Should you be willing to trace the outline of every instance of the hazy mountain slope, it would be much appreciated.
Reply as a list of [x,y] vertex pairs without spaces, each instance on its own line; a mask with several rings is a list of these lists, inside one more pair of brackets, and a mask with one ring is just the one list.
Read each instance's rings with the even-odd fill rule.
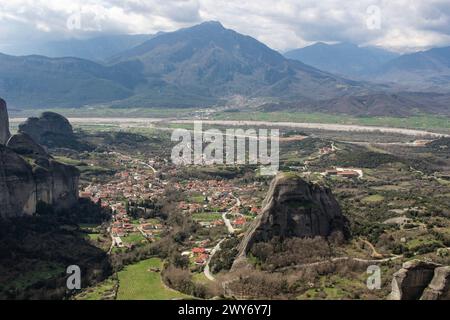
[[358,77],[366,75],[399,55],[376,47],[359,47],[353,44],[345,43],[335,44],[331,45],[323,43],[316,43],[316,44],[302,48],[286,52],[284,56],[290,59],[297,60],[314,67],[331,73],[340,74],[349,77]]
[[[241,95],[249,97],[258,96],[268,96],[286,99],[302,98],[315,99],[322,99],[345,95],[365,90],[362,85],[318,70],[299,62],[286,59],[280,54],[255,39],[224,28],[219,22],[207,22],[199,25],[174,32],[160,35],[146,42],[111,59],[110,63],[138,60],[144,64],[144,72],[151,85],[141,88],[140,95],[148,91],[155,91],[155,86],[160,88],[157,92],[187,93],[213,99],[226,98],[235,95]],[[172,98],[169,94],[167,100]]]
[[450,115],[450,94],[423,93],[417,92],[400,92],[398,93],[377,93],[355,96],[346,96],[320,101],[309,101],[286,103],[270,103],[260,106],[259,110],[268,112],[279,111],[289,111],[320,112],[354,116],[381,116],[404,117],[427,113],[445,115]]
[[32,54],[37,54],[52,57],[74,57],[96,61],[102,61],[115,55],[121,52],[129,49],[141,44],[147,40],[151,39],[154,35],[145,35],[141,34],[135,35],[127,35],[111,35],[98,37],[87,39],[72,39],[49,42],[37,47]]
[[450,91],[450,46],[443,48],[437,48],[426,51],[403,55],[381,66],[374,74],[373,79],[382,82],[393,82],[401,84],[409,88],[436,91]]
[[132,95],[134,87],[143,80],[140,74],[140,67],[138,62],[132,62],[124,63],[113,66],[105,66],[86,60],[74,58],[59,58],[55,59],[39,56],[31,56],[17,57],[0,54],[0,96],[4,97],[11,106],[24,107],[45,107],[68,106],[79,106],[90,103],[105,102],[126,98]]

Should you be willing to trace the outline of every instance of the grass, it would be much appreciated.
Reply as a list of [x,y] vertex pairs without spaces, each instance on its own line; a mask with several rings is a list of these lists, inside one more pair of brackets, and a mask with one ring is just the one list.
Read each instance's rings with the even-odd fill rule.
[[196,213],[192,215],[192,218],[197,221],[212,221],[216,220],[221,219],[221,214],[219,213]]
[[110,278],[100,283],[93,287],[89,288],[76,296],[74,300],[101,300],[105,299],[105,296],[112,297],[114,293],[114,286],[116,285],[116,281]]
[[101,236],[101,234],[97,233],[89,233],[88,236],[89,239],[93,241],[94,241],[98,240]]
[[78,160],[77,160],[62,156],[55,156],[55,160],[56,160],[62,163],[75,166],[85,166],[86,164]]
[[119,287],[117,296],[117,300],[167,300],[189,298],[188,296],[168,288],[163,284],[160,273],[149,271],[149,268],[162,268],[162,261],[158,258],[151,258],[132,265],[128,266],[123,270],[118,273],[119,283]]
[[382,202],[384,201],[384,197],[380,195],[371,195],[366,197],[361,200],[364,203],[377,203]]
[[42,281],[46,281],[59,276],[65,272],[65,267],[62,265],[56,264],[52,262],[39,261],[32,266],[29,271],[16,277],[14,280],[9,283],[10,287],[14,289],[23,289],[28,287],[38,282]]
[[131,233],[124,237],[121,237],[123,243],[128,244],[139,244],[145,239],[142,235],[141,233],[137,232],[135,233]]
[[298,122],[321,123],[357,125],[365,125],[391,127],[425,129],[450,129],[450,118],[444,116],[424,115],[409,117],[356,117],[348,115],[337,115],[321,113],[287,112],[245,112],[225,113],[217,113],[213,118],[217,120],[247,120],[260,121],[283,122]]
[[11,117],[24,117],[37,116],[45,111],[52,111],[63,115],[66,117],[108,117],[128,117],[132,118],[137,117],[162,118],[171,117],[176,117],[182,115],[189,115],[198,111],[198,108],[112,108],[104,106],[91,106],[93,107],[71,108],[62,108],[40,109],[23,109],[25,110],[11,112]]
[[365,280],[365,273],[360,276],[354,275],[349,275],[349,277],[343,277],[339,275],[324,276],[320,278],[320,282],[317,287],[306,290],[304,293],[296,298],[300,300],[311,299],[316,299],[337,300],[355,298],[352,296],[352,292],[357,290],[360,291],[367,291]]
[[201,204],[205,203],[205,196],[201,195],[197,195],[189,197],[189,202]]
[[195,273],[192,278],[193,278],[193,281],[200,284],[206,284],[210,282],[211,281],[207,278],[206,277],[203,272],[199,273]]

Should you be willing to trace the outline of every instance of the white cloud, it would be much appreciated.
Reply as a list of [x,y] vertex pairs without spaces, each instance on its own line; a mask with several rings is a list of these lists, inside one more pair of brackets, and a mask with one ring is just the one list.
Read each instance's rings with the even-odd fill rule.
[[[303,46],[318,41],[332,42],[345,41],[360,44],[373,44],[401,51],[424,49],[433,46],[450,45],[450,4],[448,0],[361,0],[357,1],[321,0],[251,0],[247,1],[237,0],[0,0],[0,51],[14,43],[29,42],[30,37],[36,41],[59,39],[65,37],[87,37],[97,33],[154,33],[160,31],[171,31],[207,20],[219,20],[227,27],[242,33],[250,35],[280,51]],[[380,28],[367,28],[367,19],[370,19],[366,9],[374,5],[380,8]],[[68,28],[68,21],[74,14],[80,17],[79,28]]]

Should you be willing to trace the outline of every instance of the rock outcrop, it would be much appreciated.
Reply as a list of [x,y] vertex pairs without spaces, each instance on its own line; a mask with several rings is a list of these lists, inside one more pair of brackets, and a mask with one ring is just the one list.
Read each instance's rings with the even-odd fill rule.
[[5,145],[0,145],[0,217],[14,217],[35,214],[39,201],[50,205],[56,210],[66,209],[76,204],[78,200],[78,186],[79,172],[75,167],[63,164],[56,161],[46,152],[44,148],[37,143],[28,135],[24,133],[19,133],[10,137]]
[[9,125],[9,121],[6,103],[3,99],[0,98],[0,144],[5,145],[8,140],[10,136]]
[[22,133],[18,133],[10,137],[6,144],[6,146],[14,151],[19,154],[24,156],[42,158],[42,157],[46,158],[50,156],[47,153],[44,148],[35,142],[31,137],[26,134]]
[[19,132],[27,134],[38,143],[48,147],[64,147],[68,145],[73,144],[76,140],[73,133],[73,129],[69,121],[62,115],[52,112],[44,112],[38,117],[30,117],[23,123],[19,125]]
[[435,263],[417,260],[413,260],[404,263],[401,269],[394,274],[391,293],[389,297],[392,300],[446,300],[450,299],[450,267],[446,266],[444,267]]
[[293,237],[313,237],[317,236],[328,237],[334,232],[339,232],[346,236],[347,232],[347,220],[343,215],[339,205],[329,188],[306,182],[295,174],[281,173],[275,177],[271,184],[263,205],[262,213],[255,219],[238,248],[240,257],[245,256],[251,248],[254,243],[268,241],[274,237],[286,238]]
[[4,146],[0,145],[0,217],[14,217],[24,215],[30,215],[34,213],[36,209],[36,197],[35,193],[36,187],[32,166],[15,152]]
[[450,300],[450,266],[445,266],[443,267],[439,267],[434,270],[434,276],[432,280],[428,286],[425,290],[420,300]]

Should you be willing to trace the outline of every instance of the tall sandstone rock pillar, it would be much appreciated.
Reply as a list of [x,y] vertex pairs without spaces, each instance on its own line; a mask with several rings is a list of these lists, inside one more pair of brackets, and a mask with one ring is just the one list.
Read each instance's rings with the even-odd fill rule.
[[251,224],[238,247],[238,255],[233,265],[234,270],[245,263],[245,259],[253,244],[259,242],[269,242],[273,237],[287,238],[298,237],[302,238],[319,236],[325,238],[337,232],[345,236],[349,233],[348,226],[348,221],[342,213],[341,209],[331,190],[325,187],[307,182],[295,174],[280,173],[273,180],[262,206],[262,212]]
[[8,115],[6,103],[1,97],[0,99],[0,144],[5,145],[8,140],[10,136]]

